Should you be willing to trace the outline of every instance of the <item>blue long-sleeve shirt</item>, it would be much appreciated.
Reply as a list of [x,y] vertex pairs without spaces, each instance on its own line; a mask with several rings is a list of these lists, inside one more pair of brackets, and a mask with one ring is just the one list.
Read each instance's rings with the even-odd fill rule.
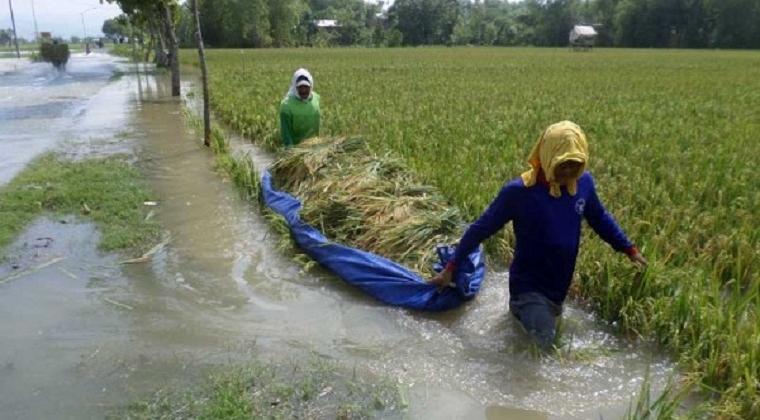
[[468,228],[458,245],[453,264],[458,265],[482,242],[502,228],[509,221],[513,222],[516,239],[513,260],[511,264],[509,285],[511,297],[528,292],[539,292],[559,305],[564,301],[572,279],[579,247],[582,217],[586,219],[595,232],[615,249],[622,252],[632,248],[632,244],[610,214],[605,209],[597,196],[592,176],[587,171],[578,180],[577,195],[571,196],[563,186],[560,198],[551,197],[546,184],[538,183],[531,187],[525,187],[521,178],[517,178],[507,183],[479,219]]

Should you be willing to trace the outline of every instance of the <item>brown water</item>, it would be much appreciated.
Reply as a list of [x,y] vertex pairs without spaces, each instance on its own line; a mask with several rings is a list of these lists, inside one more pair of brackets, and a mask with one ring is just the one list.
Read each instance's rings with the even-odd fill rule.
[[[24,93],[25,98],[0,102],[0,174],[10,175],[39,150],[54,149],[75,157],[128,151],[149,178],[158,206],[151,208],[166,230],[167,243],[148,264],[118,264],[124,258],[96,251],[97,233],[91,224],[69,218],[65,223],[49,218],[38,220],[5,252],[9,257],[0,267],[0,418],[98,418],[128,401],[160,388],[175,388],[195,383],[206,367],[255,359],[276,362],[322,356],[358,369],[393,378],[408,392],[408,418],[462,418],[515,419],[619,417],[639,387],[648,367],[658,388],[674,369],[641,345],[618,341],[588,313],[569,305],[564,316],[565,337],[571,349],[565,358],[533,358],[520,328],[507,314],[507,274],[491,271],[477,300],[445,314],[423,314],[381,305],[326,272],[307,273],[276,249],[277,238],[251,204],[241,200],[231,184],[214,172],[212,156],[184,126],[181,101],[170,98],[167,77],[154,75],[149,68],[122,63],[106,56],[92,68],[75,56],[72,69],[92,70],[94,81],[82,76],[81,87],[33,89],[39,69],[27,67],[0,76],[0,99]],[[62,125],[65,136],[38,126],[42,123]],[[78,99],[58,99],[49,89],[59,89]],[[10,86],[7,76],[27,84],[28,90]],[[80,122],[72,126],[64,117],[72,115]]]

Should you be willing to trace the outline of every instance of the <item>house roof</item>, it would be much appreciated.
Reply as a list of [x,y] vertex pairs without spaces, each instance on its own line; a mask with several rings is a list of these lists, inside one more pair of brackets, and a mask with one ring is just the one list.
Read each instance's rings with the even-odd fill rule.
[[316,26],[322,28],[339,27],[337,20],[325,19],[321,19],[319,20],[315,20],[314,23]]
[[595,29],[591,26],[581,25],[575,25],[573,28],[572,32],[580,36],[593,36],[597,35],[597,33]]

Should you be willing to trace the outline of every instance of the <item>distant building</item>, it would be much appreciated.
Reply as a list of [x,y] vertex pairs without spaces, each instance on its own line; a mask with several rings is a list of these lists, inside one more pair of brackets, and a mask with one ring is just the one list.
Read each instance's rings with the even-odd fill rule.
[[337,20],[325,19],[319,19],[321,20],[316,20],[313,22],[315,27],[318,29],[326,29],[339,28],[340,26]]
[[575,25],[569,34],[569,44],[574,50],[579,49],[588,50],[592,48],[595,42],[598,33],[592,26],[580,25]]

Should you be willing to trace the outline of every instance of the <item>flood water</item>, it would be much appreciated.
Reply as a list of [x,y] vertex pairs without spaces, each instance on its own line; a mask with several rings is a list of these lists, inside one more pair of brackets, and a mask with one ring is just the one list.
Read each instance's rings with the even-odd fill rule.
[[145,66],[125,63],[104,54],[74,55],[66,72],[57,72],[47,65],[28,64],[0,73],[0,184],[9,181],[32,157],[51,149],[75,159],[126,152],[145,173],[158,205],[151,208],[165,230],[165,244],[148,263],[120,264],[126,257],[97,251],[98,231],[84,219],[45,217],[35,222],[4,253],[0,278],[0,418],[101,418],[117,407],[160,388],[178,388],[198,383],[205,368],[256,360],[277,363],[317,356],[394,380],[408,390],[407,418],[454,419],[561,419],[616,418],[623,414],[648,369],[657,390],[675,370],[671,364],[643,345],[616,338],[589,313],[568,304],[564,317],[564,336],[570,348],[563,358],[534,358],[520,328],[507,313],[508,290],[506,273],[491,271],[477,300],[444,314],[426,314],[384,306],[323,271],[306,273],[276,246],[278,239],[254,206],[242,200],[232,185],[213,170],[213,156],[185,126],[182,101],[171,98],[168,77]]

